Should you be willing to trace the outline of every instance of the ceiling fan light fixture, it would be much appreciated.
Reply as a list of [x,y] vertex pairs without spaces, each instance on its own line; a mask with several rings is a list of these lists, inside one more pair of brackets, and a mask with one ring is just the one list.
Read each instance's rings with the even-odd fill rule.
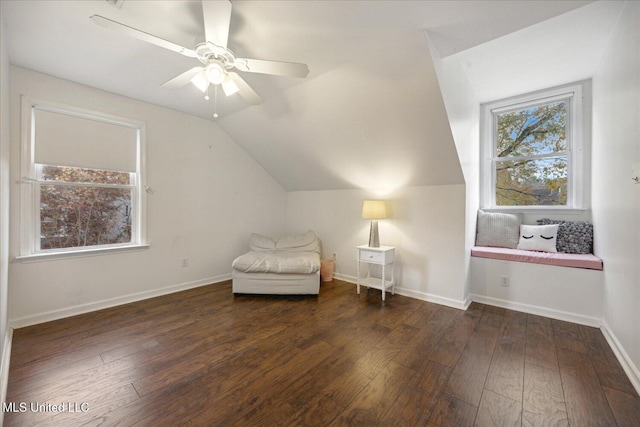
[[191,84],[192,82],[199,90],[203,92],[203,93],[207,91],[209,85],[209,81],[207,75],[204,70],[202,70],[196,74],[191,80]]
[[236,84],[231,77],[228,76],[222,83],[222,87],[224,92],[227,97],[239,92],[239,88]]
[[217,62],[213,62],[206,67],[206,76],[208,80],[211,84],[217,85],[222,84],[225,79],[226,75],[224,68]]

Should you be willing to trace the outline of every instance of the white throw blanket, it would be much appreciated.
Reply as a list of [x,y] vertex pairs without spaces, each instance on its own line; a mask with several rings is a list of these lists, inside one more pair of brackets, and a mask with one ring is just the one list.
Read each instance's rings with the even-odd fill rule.
[[236,270],[248,273],[280,273],[303,274],[308,274],[317,272],[320,267],[320,255],[316,252],[280,251],[251,251],[240,256],[234,260],[232,267]]

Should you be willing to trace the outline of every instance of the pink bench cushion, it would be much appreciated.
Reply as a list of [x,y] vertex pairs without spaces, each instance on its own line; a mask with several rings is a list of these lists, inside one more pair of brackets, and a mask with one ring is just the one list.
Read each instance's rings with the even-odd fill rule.
[[551,253],[492,247],[481,247],[477,246],[472,248],[471,255],[475,257],[512,261],[560,266],[581,268],[599,270],[603,270],[603,263],[601,259],[592,254],[581,254]]

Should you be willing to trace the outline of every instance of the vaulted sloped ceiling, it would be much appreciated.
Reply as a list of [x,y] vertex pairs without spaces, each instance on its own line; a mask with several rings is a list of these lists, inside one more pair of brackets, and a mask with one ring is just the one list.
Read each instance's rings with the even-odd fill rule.
[[237,96],[219,98],[217,108],[192,86],[170,91],[159,85],[198,63],[194,60],[117,34],[93,24],[88,17],[96,13],[188,47],[202,34],[202,17],[200,1],[143,1],[125,0],[120,9],[103,0],[69,1],[8,1],[1,2],[12,64],[213,120],[214,109],[221,115],[216,122],[288,191],[358,188],[385,188],[409,185],[462,184],[463,177],[424,33],[427,29],[440,57],[450,55],[589,4],[585,1],[234,1],[229,45],[239,56],[307,63],[311,73],[304,79],[245,74],[244,79],[266,100],[262,105],[250,106]]
[[[440,93],[426,47],[425,35],[418,30],[409,35],[372,33],[369,43],[351,43],[348,37],[342,40],[352,46],[348,62],[339,64],[313,79],[267,100],[264,108],[248,108],[220,120],[220,125],[230,134],[289,190],[399,187],[405,185],[452,184],[463,182]],[[421,51],[420,55],[406,54]]]
[[596,2],[502,37],[449,56],[445,60],[454,59],[460,62],[479,102],[483,103],[591,78],[599,66],[613,30],[624,7],[624,1],[610,1]]

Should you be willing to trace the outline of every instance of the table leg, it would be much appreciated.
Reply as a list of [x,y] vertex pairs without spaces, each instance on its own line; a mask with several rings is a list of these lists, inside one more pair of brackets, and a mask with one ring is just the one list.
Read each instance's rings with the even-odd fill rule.
[[360,256],[358,252],[357,267],[357,293],[359,296],[360,292]]
[[383,262],[382,269],[382,288],[381,286],[382,293],[382,300],[384,303],[385,299],[385,267],[386,267],[384,263]]
[[395,262],[394,264],[391,264],[391,271],[392,289],[392,295],[396,294],[395,293],[395,284],[394,267]]

